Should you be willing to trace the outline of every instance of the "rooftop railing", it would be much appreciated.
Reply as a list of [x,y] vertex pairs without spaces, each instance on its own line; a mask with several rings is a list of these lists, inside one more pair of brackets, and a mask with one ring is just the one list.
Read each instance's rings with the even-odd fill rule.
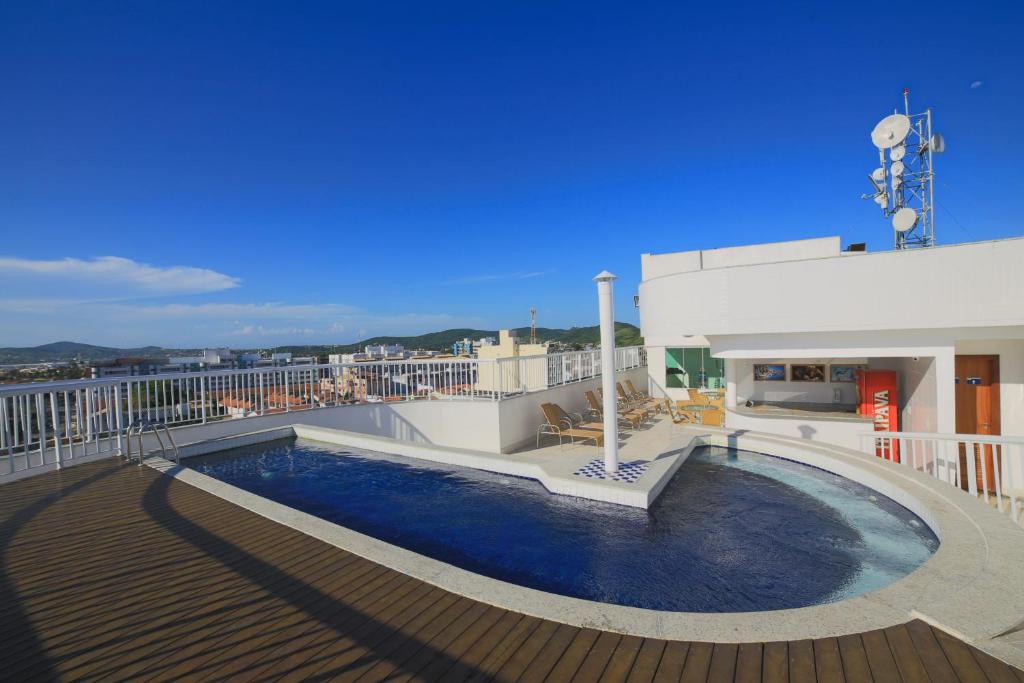
[[979,498],[1011,516],[1014,521],[1021,522],[1021,506],[1024,501],[1024,437],[879,431],[862,434],[861,450],[926,474]]
[[[157,423],[172,427],[357,404],[414,401],[497,401],[597,377],[601,375],[601,350],[487,360],[464,358],[427,359],[290,366],[148,375],[0,386],[0,479],[34,468],[58,468],[70,460],[124,454],[126,433],[134,425]],[[647,365],[644,347],[616,348],[616,369],[625,370]]]

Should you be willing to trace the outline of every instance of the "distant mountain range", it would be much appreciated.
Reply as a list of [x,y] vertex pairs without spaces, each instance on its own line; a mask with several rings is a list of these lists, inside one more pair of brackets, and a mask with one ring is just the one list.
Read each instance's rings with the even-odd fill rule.
[[[160,358],[172,355],[188,355],[196,353],[198,349],[178,349],[150,346],[131,348],[106,347],[67,341],[61,341],[33,347],[14,347],[0,348],[0,364],[16,364],[80,360],[88,362],[130,357]],[[409,349],[449,350],[455,342],[465,338],[477,339],[490,336],[497,337],[499,331],[464,328],[457,328],[415,336],[380,336],[345,345],[296,345],[275,347],[279,351],[289,351],[297,355],[313,355],[324,356],[330,353],[353,353],[368,345],[400,344]],[[537,328],[538,341],[552,341],[572,345],[599,344],[599,326],[566,328]],[[638,345],[643,343],[639,328],[631,324],[618,322],[616,326],[616,342],[617,346]],[[522,341],[529,340],[529,327],[515,329]]]

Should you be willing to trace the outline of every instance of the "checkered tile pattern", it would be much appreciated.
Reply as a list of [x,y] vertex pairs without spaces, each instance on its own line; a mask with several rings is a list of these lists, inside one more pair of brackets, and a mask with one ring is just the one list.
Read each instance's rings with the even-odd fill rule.
[[635,483],[646,471],[648,463],[642,461],[627,463],[620,463],[617,473],[612,475],[607,474],[604,469],[603,459],[594,459],[573,473],[576,476],[629,483]]

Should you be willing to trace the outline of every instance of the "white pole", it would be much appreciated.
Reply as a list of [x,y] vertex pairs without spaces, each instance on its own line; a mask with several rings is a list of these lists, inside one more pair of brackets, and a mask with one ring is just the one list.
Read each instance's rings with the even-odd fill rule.
[[598,291],[602,368],[604,455],[604,468],[607,473],[614,474],[618,471],[617,399],[615,375],[615,339],[613,293],[613,281],[618,278],[606,270],[594,277]]

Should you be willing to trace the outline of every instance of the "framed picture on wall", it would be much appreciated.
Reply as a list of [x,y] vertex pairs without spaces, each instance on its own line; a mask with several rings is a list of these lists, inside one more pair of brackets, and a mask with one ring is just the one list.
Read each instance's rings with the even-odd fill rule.
[[754,381],[785,381],[786,375],[786,364],[755,364],[753,367]]
[[825,382],[826,375],[825,372],[825,365],[817,364],[794,364],[790,366],[790,377],[791,381],[800,382]]
[[865,368],[863,365],[856,365],[834,364],[830,366],[830,381],[834,383],[851,383],[856,382],[857,371]]

